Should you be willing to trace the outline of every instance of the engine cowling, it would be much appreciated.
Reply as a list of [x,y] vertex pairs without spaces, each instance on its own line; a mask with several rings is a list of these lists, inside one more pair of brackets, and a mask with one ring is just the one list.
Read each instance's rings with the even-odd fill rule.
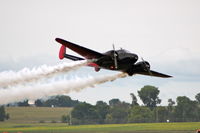
[[136,69],[147,71],[150,70],[150,66],[149,62],[146,61],[142,61],[135,64],[135,66]]
[[142,62],[138,62],[131,67],[131,68],[126,71],[129,75],[130,76],[131,76],[135,73],[140,72],[146,72],[150,70],[150,64],[146,61],[140,61]]

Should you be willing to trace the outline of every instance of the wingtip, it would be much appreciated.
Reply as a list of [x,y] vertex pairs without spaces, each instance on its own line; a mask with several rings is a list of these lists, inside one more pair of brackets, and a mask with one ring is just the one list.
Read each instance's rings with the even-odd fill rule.
[[60,40],[63,40],[59,38],[55,38],[55,41],[60,42]]
[[165,75],[167,76],[163,78],[173,78],[173,76],[167,75]]
[[64,45],[65,45],[65,42],[68,42],[63,39],[59,38],[55,38],[55,42],[56,41],[61,44]]

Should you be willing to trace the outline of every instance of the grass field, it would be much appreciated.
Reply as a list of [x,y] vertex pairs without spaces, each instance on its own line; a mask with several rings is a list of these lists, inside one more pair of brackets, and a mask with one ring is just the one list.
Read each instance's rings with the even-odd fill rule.
[[61,120],[61,116],[63,115],[67,115],[72,109],[73,108],[64,108],[58,107],[60,108],[41,107],[6,107],[6,112],[9,113],[10,117],[10,119],[6,122],[13,123],[34,123],[43,122],[50,122],[55,121],[57,122]]
[[[114,124],[96,125],[92,125],[70,126],[66,125],[68,124],[62,123],[58,123],[61,118],[62,115],[64,115],[68,114],[71,110],[71,108],[62,108],[32,107],[7,107],[6,112],[10,114],[10,119],[5,122],[0,122],[0,133],[6,132],[10,133],[11,132],[16,133],[20,132],[25,133],[195,133],[195,130],[200,128],[200,122],[180,123],[155,123],[125,124]],[[39,123],[42,119],[45,123]],[[52,123],[50,122],[54,121],[58,122],[57,123]]]
[[30,124],[15,124],[9,123],[5,122],[7,123],[0,123],[0,132],[14,132],[33,133],[82,133],[195,133],[196,129],[200,128],[200,122],[190,123],[150,123],[130,124],[117,124],[97,125],[89,125],[73,126],[69,126],[65,124],[61,123],[50,123]]

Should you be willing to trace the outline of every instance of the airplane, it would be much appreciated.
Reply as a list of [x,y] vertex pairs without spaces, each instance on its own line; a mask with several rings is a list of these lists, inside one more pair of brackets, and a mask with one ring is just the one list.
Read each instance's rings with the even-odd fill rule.
[[[87,48],[68,41],[58,38],[54,39],[59,43],[61,44],[60,50],[59,53],[59,57],[61,60],[65,58],[75,61],[87,60],[89,63],[86,65],[93,67],[94,67],[96,72],[100,71],[100,69],[104,69],[118,71],[124,72],[131,76],[135,74],[139,74],[143,75],[159,77],[164,78],[168,78],[172,77],[172,76],[164,74],[151,70],[150,71],[150,66],[149,62],[143,60],[137,62],[139,56],[135,54],[128,51],[124,49],[116,50],[115,49],[114,44],[113,46],[113,50],[108,51],[104,53],[100,53],[96,51]],[[84,57],[84,58],[79,57],[67,54],[66,53],[66,47]]]

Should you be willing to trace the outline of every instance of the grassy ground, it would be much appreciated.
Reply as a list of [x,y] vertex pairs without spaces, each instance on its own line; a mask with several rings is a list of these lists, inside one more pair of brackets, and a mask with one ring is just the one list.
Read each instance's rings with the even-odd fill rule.
[[63,115],[67,115],[71,110],[73,108],[59,108],[41,107],[6,107],[6,113],[9,113],[10,117],[10,119],[6,122],[15,123],[32,123],[45,122],[49,122],[56,121],[57,122],[61,120],[61,116]]
[[150,123],[130,124],[117,124],[97,125],[89,125],[73,126],[69,126],[65,124],[61,123],[54,123],[26,124],[13,124],[5,122],[6,123],[0,123],[0,132],[15,132],[32,133],[36,132],[57,133],[103,133],[151,133],[195,133],[196,129],[200,128],[200,122],[190,123]]

